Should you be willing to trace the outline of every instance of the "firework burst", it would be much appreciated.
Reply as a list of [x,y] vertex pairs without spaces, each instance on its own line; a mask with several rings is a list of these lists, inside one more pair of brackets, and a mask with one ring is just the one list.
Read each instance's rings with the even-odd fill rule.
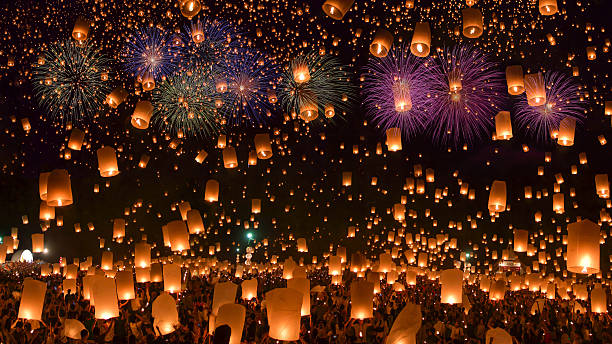
[[215,96],[214,83],[211,77],[200,69],[193,71],[182,71],[167,78],[156,88],[152,95],[152,101],[155,108],[152,123],[162,131],[178,137],[208,137],[217,132],[221,124],[221,120],[217,114],[215,106]]
[[551,133],[559,129],[559,125],[562,120],[567,117],[571,117],[580,123],[585,116],[583,104],[579,94],[579,85],[572,77],[560,72],[551,71],[543,74],[546,96],[546,100],[544,104],[539,106],[533,106],[529,105],[525,94],[521,95],[519,99],[514,105],[516,122],[518,127],[525,131],[528,135],[535,137],[538,141],[545,142],[549,142],[552,138]]
[[442,145],[457,147],[462,144],[473,144],[483,138],[489,136],[493,125],[493,116],[500,110],[506,99],[506,92],[503,75],[497,63],[491,61],[486,54],[473,46],[455,46],[454,48],[441,50],[437,55],[435,63],[427,67],[427,71],[429,88],[427,96],[428,128],[434,141]]
[[33,69],[33,87],[40,106],[49,114],[63,122],[68,120],[78,122],[87,117],[91,117],[102,105],[106,96],[110,90],[108,83],[108,65],[110,60],[89,44],[79,45],[68,39],[67,41],[50,45],[44,54],[44,63],[36,65]]
[[150,75],[157,81],[164,77],[169,75],[176,70],[182,56],[182,45],[178,44],[174,34],[169,34],[156,27],[148,27],[133,32],[126,43],[122,52],[122,59],[125,70],[137,78],[142,78],[146,75]]
[[328,55],[322,55],[312,52],[305,55],[301,55],[295,58],[281,77],[279,88],[279,99],[282,106],[290,113],[295,113],[308,122],[317,118],[319,113],[323,113],[327,119],[342,117],[349,111],[351,104],[354,100],[355,88],[351,83],[349,73],[336,57]]
[[223,104],[221,111],[229,124],[238,124],[242,122],[257,123],[264,123],[269,115],[272,104],[276,102],[276,97],[274,90],[277,77],[275,64],[259,52],[252,52],[244,49],[240,54],[230,59],[225,59],[222,65],[223,72],[216,78],[216,82],[227,85],[226,91],[222,93]]
[[190,25],[185,27],[185,31],[180,37],[182,46],[184,47],[184,54],[183,65],[187,68],[215,68],[223,60],[227,58],[231,58],[236,54],[240,46],[239,34],[234,27],[225,21],[203,17],[194,22]]
[[422,66],[422,59],[411,54],[409,49],[402,46],[397,46],[392,49],[385,58],[371,58],[366,68],[366,72],[363,76],[363,94],[368,116],[374,124],[384,130],[393,127],[397,127],[401,129],[405,137],[409,138],[422,130],[426,121],[426,112],[424,106],[426,102],[426,91],[427,87],[425,70]]

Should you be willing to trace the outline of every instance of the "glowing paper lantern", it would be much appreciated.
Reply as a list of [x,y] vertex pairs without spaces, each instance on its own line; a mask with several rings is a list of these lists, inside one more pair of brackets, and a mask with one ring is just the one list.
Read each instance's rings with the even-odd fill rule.
[[264,160],[271,158],[273,154],[269,136],[269,134],[265,133],[259,133],[261,134],[256,134],[254,139],[255,147],[257,153],[257,157]]
[[205,199],[209,202],[214,202],[218,201],[219,193],[219,182],[213,179],[211,179],[207,181],[205,191]]
[[416,335],[420,328],[422,323],[422,319],[421,306],[412,303],[408,303],[397,316],[386,338],[385,344],[416,344]]
[[491,185],[488,203],[488,207],[489,211],[494,213],[501,212],[505,211],[506,205],[506,184],[504,181],[494,180],[492,186]]
[[415,27],[410,47],[411,53],[419,57],[426,57],[429,55],[431,42],[431,33],[430,26],[428,22],[420,22],[415,24]]
[[399,128],[390,128],[386,130],[386,143],[389,151],[390,151],[394,152],[402,149],[401,132]]
[[397,81],[393,84],[392,89],[395,107],[396,112],[400,113],[410,111],[412,108],[412,102],[410,94],[410,90],[407,84],[401,81]]
[[373,307],[374,287],[374,283],[358,280],[352,282],[350,291],[351,311],[351,319],[359,319],[361,320],[373,317]]
[[71,134],[68,143],[68,148],[72,149],[73,150],[81,150],[84,139],[84,137],[85,133],[79,129],[78,128],[74,128],[71,132]]
[[149,125],[150,119],[152,115],[154,108],[150,101],[139,101],[136,105],[133,113],[131,117],[131,123],[135,128],[140,129],[147,129]]
[[610,189],[608,177],[608,174],[599,174],[595,175],[595,184],[597,193],[600,198],[609,198],[610,196]]
[[310,75],[309,70],[307,64],[299,62],[293,64],[292,70],[293,76],[294,81],[299,84],[304,83],[309,81],[311,76]]
[[350,9],[354,2],[354,0],[326,0],[322,6],[323,11],[331,18],[337,20],[341,20],[344,16]]
[[385,29],[379,28],[376,33],[372,42],[370,46],[370,53],[375,56],[381,58],[387,56],[388,52],[391,48],[394,39],[391,33]]
[[115,149],[109,146],[105,146],[97,150],[98,166],[101,177],[110,177],[118,175],[119,173]]
[[528,241],[528,232],[527,230],[515,229],[514,232],[514,251],[517,252],[525,252],[527,251]]
[[546,16],[550,15],[554,15],[558,10],[557,5],[557,1],[555,0],[539,0],[538,6],[540,14]]
[[23,286],[19,308],[18,319],[37,320],[42,321],[42,314],[46,290],[46,283],[32,279],[28,277],[23,280]]
[[169,264],[163,264],[163,273],[164,291],[171,293],[174,293],[182,291],[181,276],[181,265],[174,263]]
[[259,214],[261,211],[261,199],[255,198],[253,200],[252,198],[251,210],[253,214]]
[[270,327],[269,330],[269,336],[274,339],[284,341],[295,341],[299,340],[300,335],[301,306],[303,294],[293,289],[285,288],[276,288],[265,294],[266,305],[268,322]]
[[486,343],[497,344],[513,344],[512,336],[506,331],[504,329],[500,328],[493,328],[489,330],[488,330],[485,335],[486,339],[485,341]]
[[35,253],[42,253],[44,250],[44,234],[40,233],[36,233],[38,234],[32,234],[31,238],[32,242],[32,252]]
[[241,283],[242,295],[242,299],[246,300],[250,300],[257,297],[257,293],[258,281],[256,278],[252,278],[254,279],[245,280]]
[[47,194],[48,178],[50,174],[50,172],[44,172],[39,174],[39,195],[41,199],[41,200],[46,201],[47,199]]
[[229,146],[225,147],[222,152],[223,156],[224,166],[226,168],[234,168],[238,165],[236,152],[234,148]]
[[140,242],[135,244],[134,257],[134,264],[136,267],[145,268],[150,267],[151,263],[151,245],[145,242]]
[[126,90],[121,87],[117,87],[107,96],[106,101],[108,105],[112,108],[116,108],[127,99],[128,93]]
[[87,40],[89,31],[90,24],[89,20],[79,17],[76,21],[73,28],[72,35],[73,38],[78,41],[83,41]]
[[318,106],[316,101],[313,96],[312,98],[306,99],[300,106],[299,111],[299,117],[307,123],[310,122],[314,120],[318,117]]
[[133,277],[133,273],[131,269],[127,269],[122,271],[117,272],[115,276],[116,285],[118,298],[120,300],[130,300],[135,299],[134,284]]
[[463,18],[463,35],[468,38],[477,38],[481,36],[483,32],[483,16],[480,10],[475,8],[466,8],[462,10]]
[[212,307],[212,314],[217,315],[220,307],[225,304],[233,304],[236,298],[238,285],[228,281],[229,282],[224,282],[215,284],[213,296]]
[[198,209],[192,209],[188,211],[187,210],[186,219],[189,231],[189,234],[198,234],[204,231],[204,226],[202,218]]
[[95,303],[95,319],[109,319],[119,316],[119,311],[115,281],[113,278],[103,277],[99,277],[94,280],[91,295]]
[[440,278],[441,290],[441,303],[454,304],[461,303],[463,291],[462,287],[463,281],[463,272],[458,269],[449,269],[441,272]]
[[162,282],[163,280],[163,271],[162,264],[160,263],[152,263],[151,266],[150,274],[151,282]]
[[55,169],[49,174],[47,182],[47,192],[46,201],[48,206],[57,207],[66,206],[72,204],[73,202],[70,177],[67,170],[63,169]]
[[521,65],[512,65],[506,67],[506,77],[508,92],[511,95],[518,95],[522,94],[525,90],[523,70]]
[[562,193],[555,193],[553,196],[553,211],[558,214],[560,214],[564,213],[564,194]]
[[558,138],[557,143],[562,146],[572,146],[574,143],[574,136],[575,132],[576,120],[572,117],[566,117],[560,121],[559,127]]
[[111,251],[104,251],[102,252],[101,263],[101,268],[104,270],[109,270],[112,268],[113,264],[113,252]]
[[546,104],[546,95],[545,82],[543,77],[541,73],[534,73],[532,74],[526,74],[524,77],[525,91],[527,99],[528,105],[533,106],[538,106]]
[[201,4],[199,0],[179,0],[179,7],[182,15],[191,20],[194,16],[198,14],[201,8]]
[[228,344],[240,344],[241,340],[245,321],[246,311],[245,307],[241,305],[232,303],[222,305],[223,306],[219,307],[218,314],[214,321],[215,323],[215,329],[222,325],[226,325],[230,327],[231,331],[230,338]]
[[307,243],[305,238],[298,238],[297,241],[297,246],[298,252],[308,252],[308,250]]
[[489,299],[492,300],[503,300],[505,296],[506,288],[506,282],[503,280],[499,280],[495,282],[491,285],[491,289],[489,293]]
[[176,303],[173,297],[167,293],[162,293],[153,301],[152,306],[151,315],[154,319],[154,326],[156,333],[163,336],[164,335],[174,332],[175,328],[180,325]]
[[594,313],[607,313],[607,299],[605,290],[602,288],[601,284],[597,284],[591,291],[591,311]]
[[184,221],[179,220],[175,220],[167,224],[169,238],[172,251],[182,251],[190,249],[189,237],[189,233],[186,225]]
[[208,155],[208,153],[204,150],[203,149],[199,151],[198,154],[195,159],[196,161],[197,162],[201,164],[205,160]]
[[507,140],[513,137],[512,131],[512,127],[510,117],[510,111],[501,111],[495,116],[496,134],[497,139]]
[[47,202],[43,201],[41,201],[39,211],[39,219],[44,221],[48,221],[55,218],[55,208],[47,205]]
[[584,220],[572,223],[567,226],[568,235],[567,238],[567,270],[571,272],[585,274],[591,274],[598,273],[600,269],[600,226],[589,220]]
[[303,294],[303,299],[301,305],[301,316],[310,316],[310,280],[306,278],[296,278],[298,277],[288,280],[287,281],[287,288],[293,289]]

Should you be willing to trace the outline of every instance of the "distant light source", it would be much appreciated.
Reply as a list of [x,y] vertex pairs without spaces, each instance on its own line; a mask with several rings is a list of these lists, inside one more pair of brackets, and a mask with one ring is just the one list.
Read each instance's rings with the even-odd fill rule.
[[246,236],[247,236],[248,239],[253,239],[253,233],[252,232],[248,232]]

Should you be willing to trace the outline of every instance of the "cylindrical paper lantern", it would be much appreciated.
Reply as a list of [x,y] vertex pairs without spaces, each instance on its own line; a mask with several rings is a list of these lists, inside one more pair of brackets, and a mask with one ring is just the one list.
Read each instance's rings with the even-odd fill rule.
[[106,101],[108,105],[112,108],[116,108],[127,99],[128,93],[126,90],[121,87],[117,87],[107,96]]
[[89,31],[90,24],[89,20],[85,19],[86,18],[79,17],[76,21],[73,28],[72,35],[73,38],[78,41],[83,41],[87,40]]
[[263,133],[259,133],[261,134],[256,134],[254,139],[255,147],[257,154],[258,159],[267,159],[271,158],[273,154],[269,136],[269,134]]
[[231,331],[230,338],[228,344],[240,344],[241,340],[245,321],[246,309],[244,306],[237,304],[232,303],[228,303],[221,306],[218,311],[218,314],[214,320],[215,324],[215,329],[222,325],[226,325],[230,327]]
[[119,172],[115,150],[115,149],[109,146],[105,146],[97,150],[98,165],[100,174],[103,177],[109,177],[116,176]]
[[415,24],[415,27],[410,47],[411,53],[419,57],[426,57],[429,55],[431,42],[431,33],[430,26],[428,22],[420,22]]
[[515,229],[514,232],[514,244],[513,242],[515,252],[525,252],[527,251],[528,241],[528,232],[527,230]]
[[589,274],[598,273],[600,270],[600,226],[589,220],[584,220],[572,223],[567,226],[568,235],[567,240],[567,270],[574,273]]
[[174,332],[175,327],[181,326],[180,325],[176,303],[173,297],[167,293],[162,293],[153,301],[151,315],[154,319],[154,326],[156,334],[165,335]]
[[528,105],[533,106],[540,106],[546,104],[546,91],[545,82],[543,77],[541,73],[535,73],[531,74],[526,74],[524,77],[524,81],[525,91],[527,99]]
[[476,8],[466,8],[462,10],[463,18],[463,35],[468,38],[477,38],[481,36],[483,32],[483,16],[480,10]]
[[520,95],[525,91],[523,70],[521,65],[512,65],[506,67],[506,77],[508,92],[511,95]]
[[169,238],[172,251],[182,251],[190,249],[189,237],[189,233],[186,225],[184,221],[179,220],[175,220],[167,224]]
[[299,340],[300,334],[301,306],[303,298],[303,294],[291,288],[276,288],[265,294],[268,323],[270,327],[269,330],[269,336],[274,339],[284,341],[295,341]]
[[399,128],[390,128],[386,130],[386,143],[389,151],[393,151],[394,152],[402,149],[401,132]]
[[607,299],[605,291],[599,283],[591,291],[591,311],[594,313],[607,313]]
[[[171,293],[174,293],[182,291],[181,274],[181,266],[175,263],[169,264],[163,264],[163,273],[164,291]],[[153,276],[153,270],[152,273]]]
[[219,308],[223,305],[228,303],[232,305],[235,301],[238,285],[228,281],[228,282],[217,283],[214,288],[213,298],[212,305],[212,314],[217,315]]
[[326,0],[322,6],[323,11],[331,18],[337,20],[341,20],[344,16],[350,9],[354,2],[354,0]]
[[303,298],[301,308],[301,316],[310,316],[310,280],[306,278],[294,278],[287,281],[287,288],[293,289],[303,294]]
[[385,29],[379,28],[375,35],[373,40],[370,46],[370,53],[375,56],[381,58],[386,56],[391,48],[394,39],[391,33]]
[[81,150],[84,139],[84,137],[85,133],[81,130],[77,128],[73,128],[68,143],[68,147],[72,150]]
[[608,174],[598,174],[596,175],[595,176],[595,181],[596,189],[597,193],[600,198],[609,198],[610,196],[610,187],[608,178]]
[[496,134],[497,139],[507,140],[513,137],[512,128],[510,117],[510,111],[501,111],[495,116]]
[[144,101],[139,101],[136,105],[133,113],[131,117],[131,123],[135,128],[140,129],[147,129],[149,125],[150,119],[152,115],[154,108],[151,102],[146,100]]
[[113,265],[113,252],[111,251],[104,251],[102,252],[101,263],[101,268],[104,270],[108,270],[112,269]]
[[441,272],[440,278],[441,290],[441,303],[454,304],[461,303],[462,301],[463,290],[462,286],[463,282],[463,272],[458,269],[449,269]]
[[207,181],[205,191],[205,199],[209,202],[214,202],[218,201],[219,193],[219,182],[213,179],[211,179]]
[[229,146],[225,147],[222,152],[223,156],[224,166],[226,168],[234,168],[238,165],[236,152],[234,148]]
[[94,280],[94,282],[91,295],[95,303],[95,319],[108,319],[116,317],[119,317],[119,312],[117,295],[115,281],[113,278],[103,277],[99,277]]
[[132,268],[117,272],[115,276],[116,285],[117,291],[117,295],[119,300],[130,300],[135,299],[133,275]]
[[253,278],[248,280],[244,280],[241,284],[242,294],[242,299],[246,300],[250,300],[257,297],[257,292],[258,282],[257,278]]
[[55,169],[49,174],[47,184],[47,205],[54,207],[66,206],[72,204],[73,202],[70,177],[67,170],[63,169]]
[[145,268],[150,267],[151,263],[151,245],[145,242],[140,242],[135,244],[134,257],[134,264],[136,267]]
[[576,121],[573,117],[566,117],[560,121],[559,128],[557,143],[562,146],[571,146],[574,144],[574,140]]
[[506,205],[506,185],[505,181],[494,180],[492,185],[490,189],[488,204],[488,208],[490,212],[501,212],[505,211]]
[[44,234],[40,233],[36,233],[38,234],[32,234],[31,238],[32,242],[32,252],[35,253],[42,253],[44,250]]
[[186,218],[189,231],[189,234],[198,234],[204,231],[204,226],[202,218],[198,209],[192,209],[187,212],[187,216]]
[[359,319],[361,320],[371,318],[373,317],[373,307],[374,287],[373,283],[361,280],[352,281],[350,292],[351,310],[351,319]]
[[539,2],[538,6],[540,14],[546,16],[550,15],[554,15],[558,10],[557,5],[557,1],[555,0],[539,0]]
[[37,320],[42,321],[42,314],[46,290],[46,283],[32,279],[28,277],[23,280],[23,286],[18,315],[18,319]]
[[39,193],[41,200],[46,201],[47,199],[48,178],[50,174],[50,172],[44,172],[39,174]]
[[55,218],[55,208],[48,205],[46,201],[41,201],[39,211],[39,219],[44,221],[48,221]]

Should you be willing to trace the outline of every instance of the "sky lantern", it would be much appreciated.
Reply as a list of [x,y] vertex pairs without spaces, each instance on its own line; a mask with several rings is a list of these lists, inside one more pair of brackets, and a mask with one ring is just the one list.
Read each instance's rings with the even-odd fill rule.
[[463,272],[458,269],[450,269],[442,271],[440,276],[441,292],[441,303],[454,304],[461,303],[462,301],[463,287],[462,289],[463,281]]
[[329,259],[329,274],[333,276],[337,275],[341,275],[342,271],[342,264],[341,257],[337,256],[330,256]]
[[390,151],[394,152],[402,149],[401,132],[399,128],[390,128],[386,130],[386,143],[389,151]]
[[115,218],[113,221],[113,239],[117,239],[125,237],[125,231],[126,223],[125,219],[121,218]]
[[489,299],[492,300],[496,301],[503,300],[505,296],[506,288],[507,290],[506,283],[504,280],[498,280],[491,284],[491,289],[489,293]]
[[81,42],[87,40],[89,32],[90,22],[90,21],[84,18],[80,17],[78,17],[74,25],[72,33],[72,37],[77,41]]
[[596,175],[595,176],[595,183],[597,195],[601,198],[602,198],[606,199],[610,197],[610,189],[608,177],[608,174],[598,174]]
[[559,128],[557,143],[562,146],[572,146],[574,143],[574,138],[576,122],[575,118],[571,117],[566,117],[560,121]]
[[495,116],[496,136],[498,140],[507,140],[513,137],[512,130],[510,115],[510,111],[501,111]]
[[506,67],[506,79],[508,91],[509,95],[520,95],[525,91],[523,70],[521,65],[511,65]]
[[308,250],[307,243],[305,238],[298,238],[297,241],[297,246],[298,252],[308,252]]
[[150,267],[151,263],[151,245],[146,242],[142,241],[135,244],[134,253],[134,266],[142,268],[146,268]]
[[396,203],[393,208],[393,212],[395,220],[400,221],[400,222],[405,220],[405,214],[406,210],[404,205],[400,203]]
[[151,265],[151,269],[150,274],[151,282],[162,282],[163,280],[163,267],[161,263],[152,263]]
[[77,286],[76,279],[64,279],[62,283],[62,290],[64,295],[68,295],[69,291],[71,294],[75,294],[77,289]]
[[527,251],[528,241],[528,232],[527,230],[515,229],[514,232],[514,239],[513,243],[515,252],[525,252]]
[[109,146],[105,146],[97,150],[98,166],[101,177],[112,177],[118,175],[119,173],[116,154],[115,149]]
[[563,214],[564,212],[564,194],[562,193],[555,193],[553,196],[553,211],[558,214]]
[[167,225],[170,242],[170,246],[172,251],[182,251],[190,249],[189,237],[189,233],[186,225],[184,221],[180,220],[176,220],[168,223]]
[[386,339],[385,344],[416,344],[416,335],[420,328],[421,328],[422,320],[421,306],[412,303],[408,303],[396,317]]
[[354,0],[326,0],[322,6],[324,13],[331,18],[337,20],[341,20],[344,16],[350,9],[354,2]]
[[39,211],[39,219],[44,221],[48,221],[55,218],[55,208],[50,206],[48,206],[47,202],[43,201],[41,201]]
[[463,35],[468,38],[477,38],[481,36],[483,32],[483,16],[480,10],[476,8],[466,8],[462,10],[463,18]]
[[85,133],[81,130],[77,128],[73,128],[70,135],[68,143],[68,147],[72,150],[76,150],[80,151],[81,150],[84,139]]
[[41,200],[45,201],[47,200],[47,196],[48,178],[50,174],[50,172],[41,172],[39,176],[39,195]]
[[99,277],[94,280],[91,295],[95,303],[95,319],[102,319],[106,320],[112,318],[119,317],[119,312],[117,295],[115,281],[113,278],[103,277]]
[[295,341],[299,340],[300,334],[301,309],[303,297],[302,293],[294,289],[288,288],[276,288],[266,293],[265,295],[267,314],[269,326],[269,336],[274,339],[284,341]]
[[182,15],[190,20],[195,16],[198,14],[201,9],[201,4],[199,0],[179,0],[179,7]]
[[131,122],[132,126],[138,129],[147,129],[149,125],[150,119],[152,115],[154,108],[151,102],[146,100],[142,101],[141,99],[136,105],[133,113],[131,117]]
[[326,118],[333,118],[335,115],[335,108],[333,104],[326,104],[324,107],[324,114]]
[[205,189],[205,197],[206,201],[211,202],[216,202],[218,201],[219,193],[219,182],[213,179],[211,179],[207,181]]
[[379,28],[376,33],[372,42],[370,45],[370,53],[376,57],[382,58],[386,56],[391,48],[394,39],[392,34],[384,28]]
[[151,268],[149,267],[140,267],[136,266],[135,268],[135,272],[136,282],[139,283],[143,283],[150,282],[151,280]]
[[296,83],[301,84],[308,82],[311,78],[308,66],[305,62],[298,61],[294,61],[292,68],[293,78]]
[[258,159],[263,159],[263,160],[271,158],[273,154],[269,136],[269,134],[265,133],[261,133],[255,135],[254,141]]
[[607,300],[606,291],[603,289],[601,284],[597,284],[591,291],[590,299],[591,303],[591,312],[601,314],[607,313]]
[[179,202],[178,208],[181,215],[182,220],[185,221],[187,220],[187,213],[190,209],[191,211],[191,206],[189,202],[184,201],[180,203]]
[[212,303],[212,314],[217,315],[220,307],[225,304],[233,304],[236,298],[238,285],[228,281],[229,282],[219,282],[215,284]]
[[294,278],[287,281],[287,288],[293,289],[301,293],[302,293],[303,297],[301,305],[301,316],[310,316],[310,280],[306,278]]
[[312,97],[312,98],[304,100],[302,104],[300,104],[299,113],[300,118],[306,122],[306,123],[310,122],[314,120],[318,117],[318,105],[316,99],[316,97]]
[[198,234],[203,232],[204,230],[204,226],[202,218],[198,209],[191,209],[187,211],[186,218],[187,223],[189,231],[189,234]]
[[130,300],[135,299],[134,283],[132,268],[121,271],[118,271],[115,277],[118,299],[121,300]]
[[163,273],[164,291],[171,293],[176,293],[182,291],[181,274],[181,266],[176,263],[171,263],[167,264],[163,264]]
[[373,306],[374,284],[370,282],[360,280],[356,280],[352,282],[350,290],[351,312],[350,319],[357,319],[361,320],[371,318],[373,317]]
[[431,33],[430,26],[428,22],[420,22],[415,24],[415,27],[410,46],[411,53],[419,57],[426,57],[429,55],[431,42]]
[[261,199],[257,198],[253,198],[251,201],[251,211],[253,214],[257,214],[261,213]]
[[345,186],[351,186],[352,182],[352,172],[342,172],[342,185]]
[[38,233],[36,234],[32,234],[31,238],[32,242],[32,252],[35,253],[42,253],[44,250],[44,234],[42,233]]
[[257,297],[257,294],[258,282],[257,278],[251,278],[253,279],[243,280],[241,284],[242,296],[241,294],[242,299],[246,300],[250,300]]
[[165,335],[174,332],[176,327],[180,326],[179,318],[176,303],[173,297],[166,292],[163,292],[152,302],[151,315],[154,319],[153,324],[157,335]]
[[567,270],[571,272],[583,274],[592,274],[600,272],[600,226],[589,220],[583,220],[572,223],[567,226],[568,235],[567,240]]
[[127,99],[128,93],[126,90],[121,87],[117,87],[107,96],[106,101],[109,106],[114,109],[118,107],[121,104]]
[[63,169],[55,169],[49,174],[47,182],[47,206],[60,207],[70,205],[73,203],[73,199],[71,185],[70,177],[67,170]]
[[196,162],[202,164],[205,159],[207,158],[208,154],[204,149],[200,149],[202,150],[199,150],[197,155],[195,158]]
[[528,105],[533,106],[538,106],[546,104],[546,93],[545,82],[543,77],[541,73],[534,73],[532,74],[526,74],[524,77],[525,91],[527,99]]
[[492,185],[490,189],[488,204],[488,208],[490,212],[496,213],[505,211],[506,207],[506,185],[505,181],[494,180]]
[[240,344],[242,336],[244,324],[245,324],[246,308],[242,305],[232,303],[228,303],[223,305],[219,308],[217,317],[214,321],[215,325],[215,329],[222,325],[226,325],[230,327],[231,331],[230,338],[228,344]]
[[19,307],[18,318],[20,319],[35,320],[42,321],[42,314],[47,286],[45,282],[38,281],[28,277],[23,280],[23,287]]
[[539,0],[538,5],[539,10],[540,14],[546,16],[553,15],[558,12],[557,4],[557,0]]
[[228,146],[222,150],[223,157],[224,167],[230,169],[228,168],[233,168],[237,167],[238,164],[237,159],[235,148]]
[[101,261],[101,268],[104,270],[108,270],[112,269],[113,265],[113,252],[111,251],[104,251],[102,252]]

